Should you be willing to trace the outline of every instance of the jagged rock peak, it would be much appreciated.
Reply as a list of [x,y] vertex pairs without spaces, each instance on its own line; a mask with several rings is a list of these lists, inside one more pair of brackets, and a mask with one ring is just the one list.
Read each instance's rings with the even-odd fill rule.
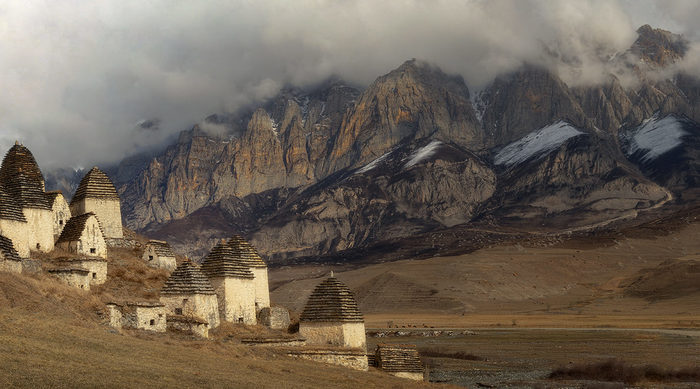
[[637,31],[638,37],[632,46],[631,51],[639,56],[645,62],[654,64],[663,67],[671,64],[682,58],[687,52],[689,43],[682,35],[673,33],[662,29],[655,29],[647,24],[640,27]]

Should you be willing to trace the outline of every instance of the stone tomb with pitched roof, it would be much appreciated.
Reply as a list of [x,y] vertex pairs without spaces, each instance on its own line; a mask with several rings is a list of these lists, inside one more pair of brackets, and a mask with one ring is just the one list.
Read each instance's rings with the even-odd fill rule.
[[107,247],[101,225],[94,213],[87,213],[81,215],[75,216],[69,219],[56,243],[56,246],[71,253],[81,256],[85,256],[107,258]]
[[0,167],[0,233],[12,240],[20,257],[28,257],[30,250],[46,252],[52,251],[54,246],[53,225],[54,218],[49,197],[45,194],[44,178],[31,152],[17,141],[14,146],[7,152]]
[[239,235],[234,235],[227,242],[232,251],[235,258],[243,262],[250,270],[253,274],[254,278],[255,298],[255,309],[257,314],[262,309],[270,306],[268,271],[268,267],[254,247]]
[[219,311],[218,307],[217,296],[210,282],[207,278],[197,266],[189,260],[185,260],[171,273],[160,293],[160,300],[165,306],[168,312],[172,314],[199,318],[205,320],[211,329],[219,326]]
[[81,215],[87,213],[94,213],[102,226],[106,240],[113,239],[123,239],[123,232],[120,205],[120,199],[112,182],[106,174],[97,167],[93,167],[82,179],[70,203],[70,208],[72,215]]
[[306,338],[306,345],[333,346],[366,349],[366,336],[363,316],[360,312],[350,289],[332,275],[317,286],[311,294],[300,317],[299,333],[301,337]]
[[222,241],[213,248],[202,263],[201,268],[204,273],[209,279],[217,295],[220,316],[221,320],[235,323],[256,324],[256,308],[255,301],[256,293],[254,275],[245,261],[241,259],[240,252],[234,252],[227,242]]
[[17,252],[14,247],[13,242],[8,238],[4,236],[0,235],[0,271],[18,273],[22,273],[22,263],[20,258]]
[[424,377],[425,370],[420,359],[416,346],[411,344],[379,344],[375,350],[374,359],[376,366],[380,369],[398,377],[421,381]]
[[170,246],[167,242],[158,240],[150,240],[145,246],[142,258],[148,266],[164,269],[172,272],[177,266],[176,259],[176,255],[172,250]]

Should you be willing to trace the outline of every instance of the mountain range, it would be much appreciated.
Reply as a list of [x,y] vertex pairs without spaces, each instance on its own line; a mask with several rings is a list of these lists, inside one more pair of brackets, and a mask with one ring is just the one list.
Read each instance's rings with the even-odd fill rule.
[[[151,236],[166,239],[182,252],[195,257],[204,255],[218,239],[234,232],[246,235],[272,262],[281,263],[300,258],[339,257],[352,250],[392,250],[386,242],[411,241],[414,245],[430,247],[430,233],[464,231],[464,226],[497,231],[563,231],[604,225],[614,220],[633,219],[642,212],[671,204],[696,202],[700,172],[700,80],[677,69],[689,46],[682,36],[643,25],[638,31],[638,38],[626,52],[600,61],[611,70],[602,81],[592,85],[568,85],[554,71],[530,63],[497,78],[480,91],[470,91],[461,76],[448,75],[435,66],[412,58],[362,90],[335,78],[310,89],[288,87],[264,104],[234,113],[212,115],[201,123],[181,133],[177,141],[155,156],[132,156],[108,171],[118,185],[126,226]],[[59,174],[46,180],[66,188],[71,182]]]

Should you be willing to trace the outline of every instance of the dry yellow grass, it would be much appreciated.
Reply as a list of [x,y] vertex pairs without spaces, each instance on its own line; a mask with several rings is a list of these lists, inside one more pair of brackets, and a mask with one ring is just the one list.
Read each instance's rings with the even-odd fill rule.
[[286,357],[271,349],[250,348],[232,340],[225,328],[211,340],[193,340],[187,337],[131,331],[120,334],[101,323],[103,303],[94,293],[70,288],[44,275],[28,276],[0,272],[0,387],[54,388],[111,387],[127,388],[144,387],[267,388],[325,388],[329,387],[352,388],[420,388],[429,384],[415,383],[374,371],[363,372]]

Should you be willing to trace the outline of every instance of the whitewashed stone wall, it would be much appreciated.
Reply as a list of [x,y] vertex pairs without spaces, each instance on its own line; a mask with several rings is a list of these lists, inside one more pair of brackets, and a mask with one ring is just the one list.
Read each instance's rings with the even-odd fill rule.
[[159,332],[165,332],[167,327],[166,320],[166,308],[163,306],[148,307],[142,306],[136,306],[135,309],[134,315],[124,315],[130,327],[145,330]]
[[290,318],[288,310],[282,307],[265,307],[259,311],[258,316],[258,320],[261,324],[266,326],[272,329],[281,330],[285,330],[289,328],[290,322]]
[[107,280],[107,268],[108,266],[106,261],[88,260],[84,260],[75,263],[79,265],[79,266],[90,272],[89,276],[91,285],[99,285],[104,284]]
[[135,304],[128,304],[121,306],[114,304],[107,304],[109,315],[110,325],[115,328],[130,328],[158,332],[165,332],[167,327],[166,320],[166,307],[157,305],[153,306],[146,306]]
[[0,219],[0,234],[12,240],[15,249],[21,258],[29,258],[30,252],[30,245],[31,237],[28,223],[12,220]]
[[71,205],[70,209],[72,215],[81,215],[90,212],[95,213],[103,228],[105,238],[123,238],[123,232],[120,205],[120,201],[116,200],[86,198]]
[[23,212],[28,224],[28,232],[30,236],[29,249],[31,250],[43,252],[51,252],[54,248],[54,238],[53,234],[54,228],[54,219],[52,210],[28,208],[22,208]]
[[80,255],[90,256],[103,258],[107,258],[107,246],[100,228],[100,224],[96,217],[92,216],[87,219],[79,241],[62,242],[58,244],[59,247],[67,251]]
[[57,194],[53,204],[52,210],[53,218],[53,229],[54,241],[58,239],[64,227],[67,222],[71,217],[71,212],[68,204],[62,194]]
[[270,307],[269,287],[268,276],[268,270],[265,266],[265,268],[250,268],[254,275],[255,293],[255,307],[257,313],[263,308]]
[[167,312],[180,315],[197,317],[203,319],[209,323],[209,328],[215,328],[219,326],[220,322],[218,304],[216,295],[193,294],[191,295],[161,295],[160,300],[166,307]]
[[318,322],[309,322],[301,321],[299,331],[301,337],[306,339],[307,345],[330,345],[353,348],[359,348],[366,349],[366,339],[364,323]]
[[256,324],[255,295],[255,283],[253,279],[245,279],[229,277],[214,277],[210,281],[217,295],[220,319],[226,321],[233,323]]

